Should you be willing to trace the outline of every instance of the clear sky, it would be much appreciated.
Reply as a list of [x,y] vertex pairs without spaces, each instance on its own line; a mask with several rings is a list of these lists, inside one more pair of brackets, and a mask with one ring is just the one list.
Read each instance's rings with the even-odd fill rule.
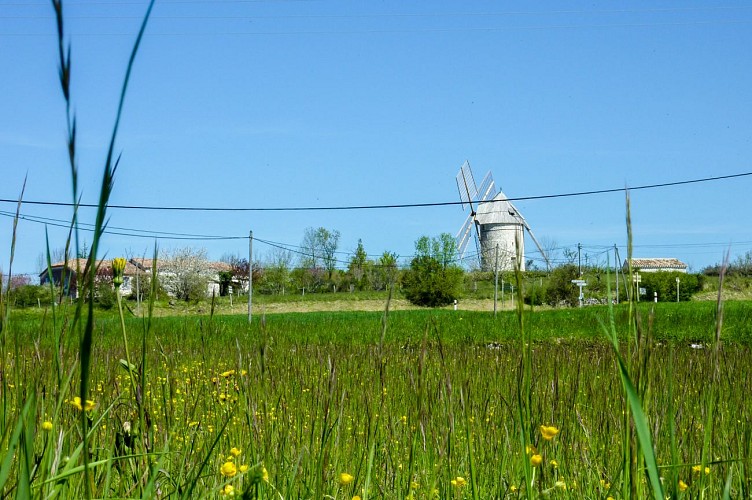
[[[134,66],[117,144],[122,157],[110,203],[126,205],[250,208],[399,204],[457,201],[455,174],[466,159],[480,178],[488,169],[508,197],[515,198],[637,186],[752,172],[752,5],[748,2],[613,2],[349,1],[157,0]],[[50,1],[1,0],[0,13],[0,199],[16,199],[27,175],[26,200],[71,202],[72,196],[67,156],[64,100],[59,89],[55,21]],[[361,238],[369,255],[389,250],[408,257],[420,236],[457,232],[467,214],[458,206],[383,210],[283,212],[190,212],[111,209],[110,226],[150,231],[247,237],[299,246],[306,227],[339,229],[344,261]],[[96,203],[104,158],[128,55],[148,2],[140,0],[80,0],[65,2],[66,26],[72,48],[72,92],[77,124],[82,202]],[[729,247],[733,258],[752,249],[751,203],[752,176],[631,192],[635,257],[678,257],[696,271],[720,261]],[[581,243],[587,259],[605,263],[605,249],[618,245],[624,258],[626,238],[624,193],[516,201],[539,240],[557,248],[556,260]],[[27,220],[19,221],[14,271],[34,274],[45,240],[45,225]],[[217,259],[224,253],[248,254],[246,240],[159,240],[160,248],[195,246]],[[151,254],[155,239],[106,234],[102,256]],[[71,208],[25,204],[24,215],[70,221]],[[7,273],[12,227],[10,217],[0,217],[0,265]],[[47,226],[52,248],[64,245],[66,230]],[[273,248],[257,242],[254,253],[262,261]],[[81,222],[93,222],[94,210],[82,209]],[[15,204],[2,202],[2,214],[15,210]],[[528,257],[540,258],[528,242]]]

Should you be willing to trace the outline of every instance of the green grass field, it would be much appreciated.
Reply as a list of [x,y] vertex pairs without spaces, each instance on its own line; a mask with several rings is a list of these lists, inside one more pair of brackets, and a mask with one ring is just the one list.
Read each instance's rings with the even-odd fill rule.
[[[126,324],[136,369],[131,383],[118,318],[108,315],[96,320],[90,379],[92,409],[77,400],[78,338],[63,332],[58,374],[54,348],[54,329],[49,316],[13,314],[8,325],[20,344],[7,350],[3,363],[3,447],[6,451],[21,420],[21,439],[2,464],[3,493],[15,498],[23,485],[33,497],[76,498],[85,494],[80,418],[83,412],[90,421],[90,484],[92,498],[181,497],[199,498],[246,494],[247,498],[520,498],[640,498],[651,495],[645,470],[639,466],[631,479],[624,469],[624,434],[634,423],[624,418],[625,397],[614,355],[602,326],[611,321],[607,307],[524,313],[526,335],[532,342],[527,454],[520,442],[519,393],[523,352],[517,315],[450,311],[400,311],[390,313],[381,343],[383,313],[324,313],[268,315],[248,327],[245,316],[156,318],[144,339],[145,321],[131,318]],[[731,498],[749,497],[750,409],[747,398],[750,389],[750,303],[726,303],[717,379],[712,356],[715,316],[712,303],[666,304],[640,305],[641,340],[630,342],[626,305],[612,315],[623,336],[621,354],[639,368],[641,396],[666,494],[676,498],[720,498],[729,477]],[[561,432],[549,441],[543,438],[538,426],[554,426]],[[33,414],[23,414],[23,405],[34,395]],[[706,398],[713,396],[712,413],[708,421]],[[537,467],[528,466],[534,454],[542,461]],[[56,328],[68,328],[59,316]]]

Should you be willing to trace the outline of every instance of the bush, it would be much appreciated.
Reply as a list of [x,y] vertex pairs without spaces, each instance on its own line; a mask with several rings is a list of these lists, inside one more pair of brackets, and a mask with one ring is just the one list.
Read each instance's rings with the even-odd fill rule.
[[576,306],[579,302],[579,290],[571,281],[578,278],[578,267],[572,264],[567,264],[554,269],[551,273],[544,293],[546,303],[553,306],[563,303],[569,306]]
[[680,281],[679,288],[679,297],[680,301],[688,301],[694,293],[700,290],[701,286],[701,280],[698,275],[678,272],[653,272],[649,273],[640,273],[641,279],[641,287],[646,288],[646,295],[639,300],[653,301],[654,297],[654,293],[658,292],[658,300],[662,302],[676,302],[676,280],[678,277]]
[[95,302],[100,308],[109,310],[113,308],[116,304],[117,299],[116,294],[117,293],[111,279],[97,279],[95,285]]
[[9,297],[10,303],[17,307],[29,307],[41,305],[49,305],[51,302],[51,296],[49,286],[23,285],[11,290]]
[[437,259],[426,255],[413,258],[410,268],[403,274],[401,282],[404,295],[413,304],[426,307],[439,307],[451,304],[458,298],[463,278],[463,269],[451,266],[444,267]]

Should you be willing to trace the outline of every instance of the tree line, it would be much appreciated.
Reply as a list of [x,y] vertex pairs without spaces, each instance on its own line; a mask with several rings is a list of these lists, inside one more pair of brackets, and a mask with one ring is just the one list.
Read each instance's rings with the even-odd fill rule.
[[[421,236],[415,243],[414,254],[407,260],[393,252],[385,251],[377,257],[369,256],[361,239],[351,253],[339,252],[340,232],[322,227],[305,229],[300,246],[294,249],[278,247],[250,263],[248,258],[235,254],[224,254],[217,263],[210,260],[205,250],[188,247],[160,251],[158,258],[158,283],[151,287],[150,258],[128,258],[141,268],[137,283],[130,283],[132,300],[148,300],[153,290],[158,295],[154,298],[195,302],[210,296],[242,295],[247,293],[251,275],[254,293],[273,295],[298,295],[328,293],[383,291],[392,286],[410,302],[423,306],[435,307],[448,305],[462,297],[491,298],[494,274],[460,265],[455,239],[448,232],[435,236]],[[571,280],[581,278],[579,266],[566,263],[547,271],[533,269],[523,274],[523,299],[531,305],[574,306],[579,303],[578,290]],[[677,300],[676,277],[681,279],[678,299],[687,300],[704,285],[703,275],[713,274],[707,269],[700,275],[668,273],[644,273],[642,285],[650,296],[658,291],[660,300]],[[22,282],[16,278],[8,288],[17,306],[34,305],[49,300],[49,290],[34,286],[26,280]],[[608,293],[607,277],[609,272],[605,267],[592,264],[584,267],[584,278],[588,280],[587,294],[599,302],[606,302]],[[97,274],[96,299],[102,307],[112,307],[115,303],[113,290],[106,271]],[[752,253],[747,253],[731,266],[733,271],[744,274],[751,268]],[[501,275],[501,294],[513,292],[514,272]],[[52,261],[62,261],[64,256],[53,250]],[[611,275],[612,298],[614,282]]]

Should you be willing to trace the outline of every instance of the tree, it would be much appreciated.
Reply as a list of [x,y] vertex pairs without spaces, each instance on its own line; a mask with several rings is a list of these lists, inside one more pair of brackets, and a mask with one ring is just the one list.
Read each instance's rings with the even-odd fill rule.
[[327,271],[329,280],[332,278],[332,274],[336,266],[336,253],[338,246],[340,236],[340,232],[336,230],[330,231],[323,227],[315,229],[310,227],[305,230],[303,240],[301,244],[303,255],[301,259],[301,267],[309,269],[315,269],[323,266]]
[[411,262],[410,269],[406,271],[402,278],[402,285],[406,298],[412,303],[422,306],[434,307],[448,305],[458,298],[463,278],[463,271],[455,264],[456,248],[454,240],[447,232],[436,238],[429,238],[425,236],[416,241],[416,255]]
[[359,239],[357,248],[350,260],[348,267],[348,274],[351,281],[357,290],[363,290],[367,288],[369,284],[369,274],[368,272],[372,264],[369,260],[361,239]]
[[264,271],[262,279],[260,281],[262,292],[274,294],[285,294],[286,290],[291,284],[291,268],[293,260],[292,252],[285,249],[275,249],[270,256],[264,266]]
[[188,301],[198,301],[206,296],[211,274],[205,249],[195,249],[186,247],[170,251],[164,250],[160,259],[160,277],[161,283],[166,292],[178,299]]
[[397,278],[398,270],[397,262],[398,256],[396,253],[385,251],[379,259],[373,271],[372,284],[375,290],[381,290],[385,289],[395,282]]
[[416,257],[431,257],[436,260],[445,268],[456,263],[458,253],[455,239],[450,233],[443,233],[436,237],[430,238],[427,236],[423,236],[417,240],[415,244],[416,252]]

